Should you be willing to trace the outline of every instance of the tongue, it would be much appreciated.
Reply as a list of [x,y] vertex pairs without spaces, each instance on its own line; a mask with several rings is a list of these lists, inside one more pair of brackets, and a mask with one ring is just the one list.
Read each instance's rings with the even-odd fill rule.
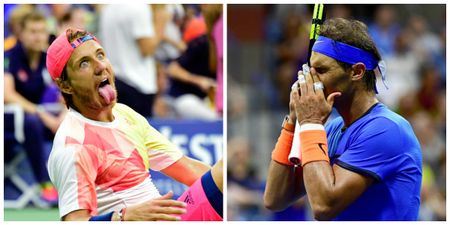
[[115,93],[112,88],[111,85],[108,84],[104,86],[99,88],[99,92],[100,94],[103,98],[107,104],[109,104],[116,98]]

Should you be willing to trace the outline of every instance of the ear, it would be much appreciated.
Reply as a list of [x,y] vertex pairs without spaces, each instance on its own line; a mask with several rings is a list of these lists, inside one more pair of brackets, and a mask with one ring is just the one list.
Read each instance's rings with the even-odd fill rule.
[[62,80],[61,78],[57,78],[55,81],[61,92],[67,94],[73,94],[73,89],[69,81],[67,80]]
[[352,78],[350,78],[354,81],[360,80],[364,77],[366,69],[365,65],[362,63],[357,63],[353,65],[352,66]]

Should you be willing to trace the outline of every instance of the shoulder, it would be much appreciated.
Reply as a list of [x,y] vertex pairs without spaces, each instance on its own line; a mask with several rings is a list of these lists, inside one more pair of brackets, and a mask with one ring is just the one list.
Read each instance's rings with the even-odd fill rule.
[[16,66],[22,63],[21,56],[23,55],[22,48],[21,48],[19,43],[17,43],[14,47],[4,52],[4,69],[8,71],[11,67],[13,64],[13,66],[16,65]]
[[135,122],[139,124],[145,123],[143,124],[148,124],[148,122],[146,118],[140,114],[130,107],[124,104],[120,103],[116,103],[114,107],[113,106],[113,111],[115,116],[119,116],[125,118],[126,120]]
[[365,118],[364,118],[361,124],[362,130],[364,132],[370,132],[374,133],[379,132],[387,132],[393,135],[397,136],[405,133],[412,132],[412,128],[408,121],[398,114],[392,111],[382,104],[380,104]]
[[128,106],[124,104],[120,103],[116,103],[114,107],[113,108],[113,112],[115,112],[121,115],[129,117],[144,117],[135,111],[135,110]]
[[383,105],[375,107],[374,111],[369,114],[355,125],[355,127],[351,128],[349,132],[351,132],[349,139],[354,147],[361,147],[366,150],[371,149],[374,151],[380,151],[388,155],[395,155],[400,153],[418,148],[418,143],[417,139],[409,122]]

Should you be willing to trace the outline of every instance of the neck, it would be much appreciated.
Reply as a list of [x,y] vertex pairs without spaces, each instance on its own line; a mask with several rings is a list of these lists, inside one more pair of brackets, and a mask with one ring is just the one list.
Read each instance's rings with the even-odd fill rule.
[[335,107],[343,119],[344,120],[345,128],[349,126],[355,121],[365,114],[374,104],[378,102],[373,92],[361,91],[356,91],[350,95],[344,96],[337,98],[335,103]]
[[36,69],[39,64],[40,56],[41,56],[41,52],[31,51],[33,50],[27,50],[26,53],[30,67],[32,70]]
[[113,104],[110,105],[110,106],[100,109],[95,109],[83,107],[84,108],[76,108],[77,111],[85,117],[92,120],[103,122],[111,122],[115,119],[114,118],[112,111]]

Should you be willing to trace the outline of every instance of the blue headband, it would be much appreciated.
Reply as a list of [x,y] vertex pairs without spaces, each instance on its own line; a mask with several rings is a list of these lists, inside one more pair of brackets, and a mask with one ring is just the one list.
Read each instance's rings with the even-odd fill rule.
[[365,64],[367,70],[371,70],[375,69],[378,65],[378,61],[372,54],[368,52],[353,46],[340,42],[334,40],[320,35],[313,46],[312,51],[320,53],[335,59],[339,61],[347,63],[352,65],[361,62]]
[[[314,51],[335,59],[342,62],[347,63],[352,65],[358,63],[362,63],[366,66],[367,70],[373,70],[377,68],[381,74],[382,80],[386,88],[387,88],[385,81],[385,65],[384,61],[378,62],[374,55],[364,50],[323,36],[319,36],[315,42],[313,46],[312,51]],[[375,87],[376,94],[378,92]]]

